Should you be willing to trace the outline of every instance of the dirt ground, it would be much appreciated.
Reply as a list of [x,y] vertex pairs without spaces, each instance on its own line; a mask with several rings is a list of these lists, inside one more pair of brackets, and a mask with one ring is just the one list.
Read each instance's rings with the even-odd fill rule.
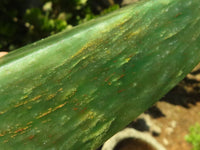
[[156,105],[162,110],[165,115],[165,117],[163,117],[155,119],[156,124],[161,127],[162,131],[160,135],[156,137],[157,140],[166,147],[167,150],[191,150],[191,145],[185,141],[184,137],[189,133],[188,130],[189,127],[197,122],[199,122],[200,124],[200,104],[199,102],[189,108],[185,108],[177,105],[175,106],[171,104],[164,102],[160,102]]
[[153,120],[161,129],[161,134],[155,138],[164,145],[167,149],[168,150],[191,150],[191,145],[186,142],[184,138],[189,132],[188,128],[198,122],[199,124],[200,122],[200,81],[192,79],[186,78],[177,86],[169,93],[159,102],[155,105],[159,108],[163,115],[163,116],[157,118],[153,118]]

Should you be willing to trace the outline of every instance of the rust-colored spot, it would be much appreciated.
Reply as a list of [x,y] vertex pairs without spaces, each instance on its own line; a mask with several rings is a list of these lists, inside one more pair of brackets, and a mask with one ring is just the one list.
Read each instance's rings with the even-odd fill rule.
[[14,107],[16,107],[16,108],[23,105],[27,103],[29,101],[23,101],[25,102],[21,102],[15,105]]
[[61,88],[57,91],[59,92],[63,90],[63,88]]
[[37,119],[41,118],[51,113],[52,112],[52,108],[49,108],[48,111],[43,113],[37,117]]
[[25,128],[19,128],[18,130],[14,131],[15,134],[26,130],[27,129],[29,128],[27,127],[23,127]]
[[47,97],[47,101],[50,100],[56,96],[56,94],[51,94]]
[[1,115],[5,113],[7,111],[1,111],[0,114]]
[[9,141],[7,140],[2,141],[5,143],[6,143]]
[[119,93],[120,93],[126,90],[124,89],[116,91]]
[[29,125],[33,123],[32,121],[31,121],[26,124]]
[[0,137],[4,136],[5,135],[0,133]]
[[28,98],[28,95],[26,95],[22,98],[24,99]]
[[113,83],[109,82],[108,85],[111,85]]
[[66,100],[69,100],[67,99],[71,98],[76,94],[77,90],[75,90],[71,92],[71,94],[66,96]]
[[[72,60],[73,58],[78,56],[86,50],[91,47],[95,47],[95,42],[92,42],[85,44],[81,49],[72,56],[71,55]],[[99,40],[99,42],[100,42],[100,41]]]
[[88,115],[88,119],[93,119],[94,117],[94,113],[93,112],[89,112]]
[[81,104],[79,103],[74,104],[77,106],[78,106]]
[[177,17],[183,14],[181,12],[175,15],[177,16],[174,17]]
[[57,82],[60,83],[61,81],[61,79],[58,79]]
[[118,61],[115,60],[112,62],[116,63]]
[[26,107],[29,109],[30,109],[33,107],[31,106]]
[[126,75],[124,74],[123,74],[119,77],[122,78]]
[[52,143],[54,144],[58,141],[54,141]]
[[130,57],[129,57],[124,60],[128,63],[131,59]]
[[53,111],[57,110],[57,109],[61,108],[67,104],[67,102],[66,102],[62,104],[61,104],[54,109]]
[[108,77],[103,81],[107,82],[109,79],[109,77]]
[[59,105],[54,108],[49,108],[47,112],[45,112],[40,115],[35,118],[38,119],[39,119],[55,111],[60,108],[61,108],[67,104],[67,100],[65,103]]
[[86,107],[82,109],[81,112],[82,113],[83,113],[88,109]]
[[78,110],[78,108],[73,108],[74,111]]
[[15,134],[10,137],[13,138],[18,134]]
[[94,77],[93,80],[97,80],[98,78],[99,77]]
[[48,122],[49,120],[48,119],[41,122],[43,123],[43,124]]
[[41,99],[41,95],[35,97],[30,101],[35,101],[39,99],[40,97]]
[[30,139],[28,140],[32,140],[35,136],[36,135],[32,135],[28,137]]
[[49,138],[53,137],[51,136],[53,135],[48,135]]
[[39,99],[41,96],[40,94],[39,96],[37,96],[31,99],[32,100],[27,100],[19,103],[14,106],[14,107],[18,107],[26,104],[29,102],[35,101]]
[[134,54],[132,54],[128,56],[130,57],[128,58],[132,58],[134,55]]

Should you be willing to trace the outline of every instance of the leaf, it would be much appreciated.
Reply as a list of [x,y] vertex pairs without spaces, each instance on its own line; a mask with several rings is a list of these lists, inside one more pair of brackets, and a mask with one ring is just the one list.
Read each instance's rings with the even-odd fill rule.
[[88,150],[93,150],[99,146],[107,139],[126,125],[158,100],[186,76],[200,60],[200,20],[200,0],[149,0],[132,5],[105,16],[76,27],[69,31],[60,33],[17,50],[0,59],[0,147],[3,149],[35,149],[39,150],[50,149],[54,149],[75,150],[79,149]]

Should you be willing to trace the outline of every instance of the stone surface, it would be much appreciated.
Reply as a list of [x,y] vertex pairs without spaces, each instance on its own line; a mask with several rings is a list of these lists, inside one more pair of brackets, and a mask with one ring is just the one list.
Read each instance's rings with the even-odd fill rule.
[[[123,146],[121,145],[119,150],[128,150],[126,149],[133,150],[143,150],[144,147],[149,148],[144,150],[166,150],[163,146],[154,139],[150,134],[138,131],[132,128],[127,128],[119,132],[112,137],[107,141],[105,143],[102,148],[102,150],[117,150],[119,149],[115,148],[117,144],[118,144],[122,141],[126,139],[128,139],[133,138],[131,139],[136,139],[143,142],[139,142],[141,143],[139,145],[138,142],[136,142],[133,144],[132,145],[130,140],[129,140],[129,144],[128,142],[123,144]],[[149,145],[150,146],[145,146],[145,145]],[[142,143],[144,144],[141,144]]]

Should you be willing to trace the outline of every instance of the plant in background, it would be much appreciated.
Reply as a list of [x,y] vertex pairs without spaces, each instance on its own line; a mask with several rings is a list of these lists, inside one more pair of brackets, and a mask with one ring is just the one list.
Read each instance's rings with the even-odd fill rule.
[[37,8],[33,8],[27,9],[25,13],[24,20],[26,21],[25,26],[27,27],[31,38],[45,37],[52,34],[59,32],[63,30],[68,26],[67,21],[66,15],[65,14],[59,15],[55,17],[52,16],[53,6],[52,2],[48,2],[43,5],[43,9]]
[[185,137],[186,141],[192,144],[193,148],[192,150],[200,150],[200,124],[196,123],[198,124],[194,124],[196,125],[190,127],[189,131],[190,131],[189,135],[188,135]]
[[[48,36],[72,27],[97,17],[102,13],[94,10],[92,5],[91,0],[31,0],[14,0],[16,1],[8,0],[1,0],[0,3],[0,51],[11,51],[19,47],[35,41]],[[112,8],[107,8],[109,10],[101,9],[105,12],[101,14],[104,14],[119,8],[115,4]]]

